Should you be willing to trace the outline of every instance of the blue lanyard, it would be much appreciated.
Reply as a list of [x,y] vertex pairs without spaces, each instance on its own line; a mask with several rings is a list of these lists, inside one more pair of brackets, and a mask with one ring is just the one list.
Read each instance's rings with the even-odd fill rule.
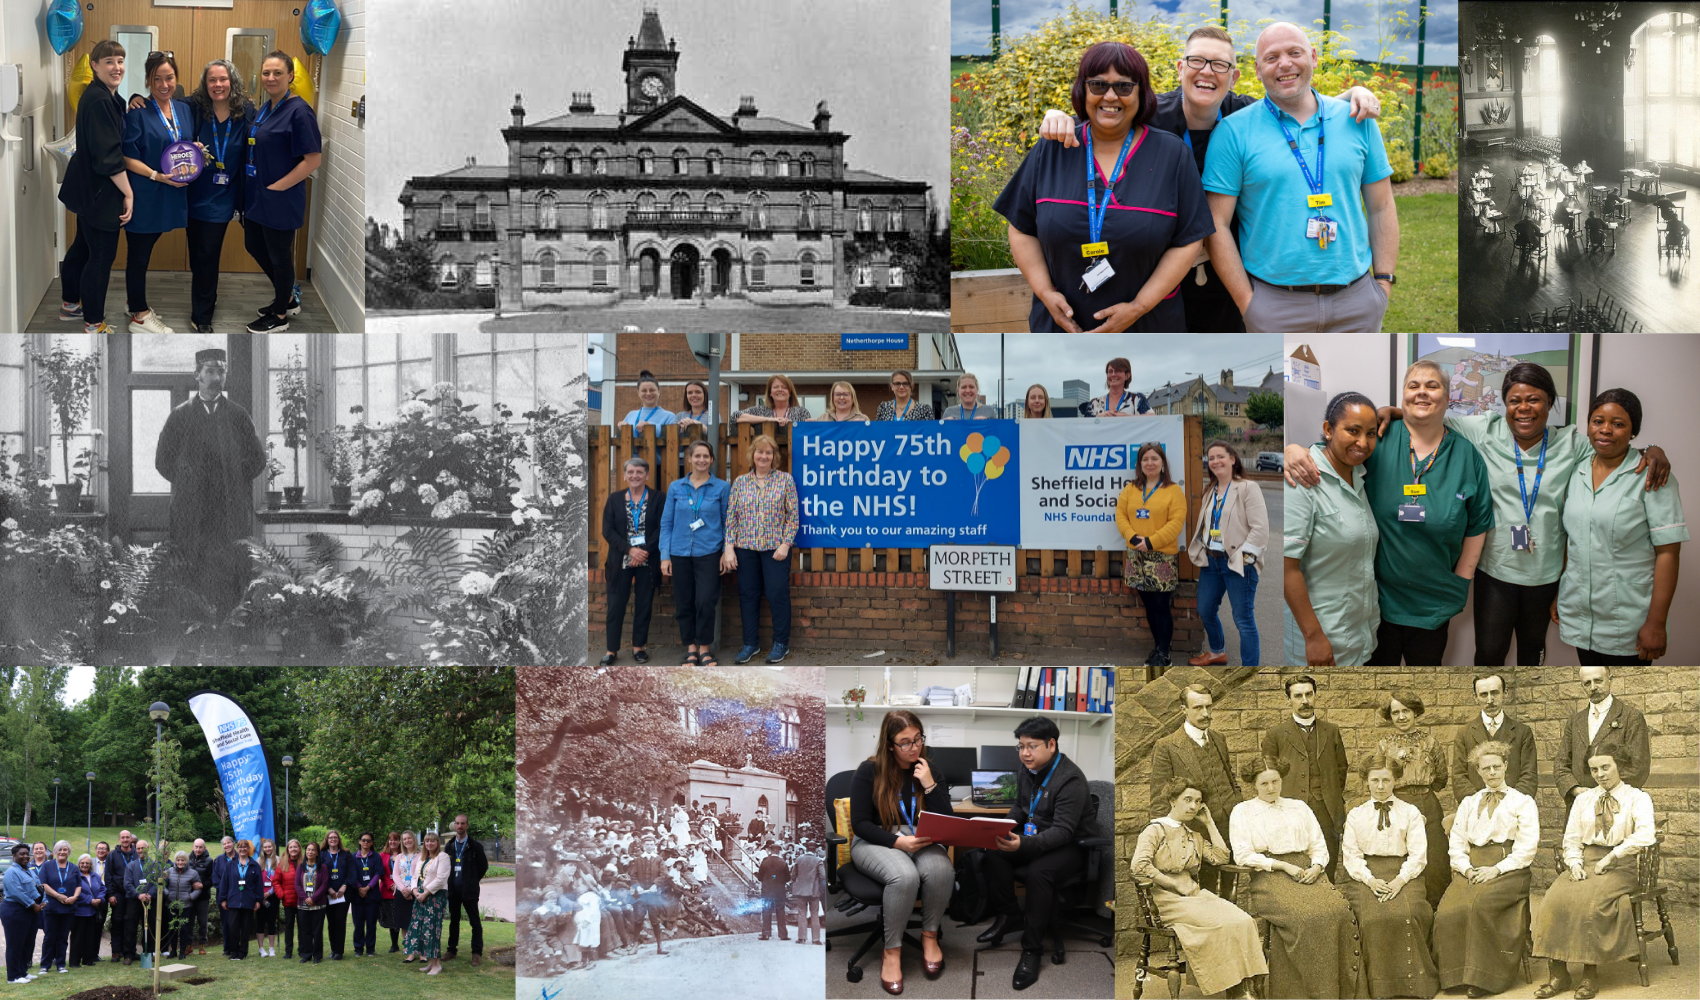
[[258,128],[268,115],[289,98],[286,94],[282,101],[265,103],[250,128],[249,144],[254,146]]
[[464,843],[458,840],[453,840],[450,845],[454,852],[454,857],[457,862],[461,860],[465,847]]
[[172,116],[168,119],[156,98],[153,102],[157,114],[160,118],[166,129],[172,143],[180,141],[181,133],[175,122],[175,108]]
[[225,130],[221,139],[219,131],[219,124],[215,119],[212,123],[214,143],[214,156],[216,169],[224,170],[225,153],[230,135],[233,130],[233,117],[226,119],[224,124]]
[[691,486],[691,496],[687,501],[690,507],[693,512],[700,512],[701,491],[713,482],[712,477],[700,486]]
[[1281,129],[1289,147],[1304,175],[1312,194],[1323,194],[1325,142],[1324,127],[1324,109],[1319,102],[1318,109],[1317,172],[1313,177],[1298,148],[1298,144],[1282,118],[1281,112],[1269,98],[1265,97],[1264,102],[1274,116],[1277,123]]
[[55,861],[55,868],[60,888],[61,894],[63,894],[65,889],[65,884],[66,868]]
[[1128,393],[1124,388],[1119,399],[1114,407],[1110,407],[1109,401],[1110,397],[1106,393],[1106,402],[1107,412],[1112,413],[1117,413],[1128,397]]
[[1149,489],[1142,489],[1142,506],[1148,503],[1149,498],[1155,491],[1161,487],[1161,482],[1160,480]]
[[1517,448],[1513,458],[1517,462],[1520,490],[1527,523],[1532,520],[1532,511],[1538,499],[1538,494],[1544,469],[1548,438],[1548,429],[1544,428],[1541,449],[1538,461],[1537,472],[1532,493],[1526,490],[1522,456]]
[[[638,420],[634,421],[634,425],[648,422],[649,416],[645,415],[645,410],[641,407],[637,419]],[[647,413],[651,416],[659,407],[648,408]]]
[[1028,819],[1031,823],[1033,816],[1033,811],[1042,797],[1050,779],[1054,774],[1055,769],[1060,762],[1060,749],[1058,755],[1054,760],[1050,769],[1031,802],[1028,812]]
[[1222,508],[1231,486],[1231,482],[1227,488],[1219,490],[1213,500],[1211,529],[1218,529]]
[[639,530],[639,525],[647,498],[648,491],[646,484],[641,498],[634,503],[629,497],[629,490],[627,502],[629,518],[629,528],[633,531]]
[[248,864],[247,862],[238,861],[238,875],[239,881],[245,881]]
[[[974,420],[977,413],[978,405],[978,401],[974,405],[973,410],[969,411],[965,419],[970,420]],[[1096,237],[1094,236],[1094,241],[1096,241]]]
[[[1194,148],[1191,136],[1191,128],[1183,128],[1182,138],[1183,136],[1183,141],[1190,150]],[[1216,121],[1219,122],[1224,118],[1221,107],[1219,106]]]
[[907,418],[907,414],[912,406],[914,401],[912,397],[906,404],[904,409],[898,419],[903,420]]
[[1132,129],[1126,138],[1112,174],[1108,179],[1108,187],[1103,205],[1098,207],[1096,199],[1098,172],[1092,149],[1091,126],[1084,129],[1088,180],[1088,202],[1089,242],[1099,243],[1104,217],[1107,213],[1114,187],[1123,172],[1134,133]]

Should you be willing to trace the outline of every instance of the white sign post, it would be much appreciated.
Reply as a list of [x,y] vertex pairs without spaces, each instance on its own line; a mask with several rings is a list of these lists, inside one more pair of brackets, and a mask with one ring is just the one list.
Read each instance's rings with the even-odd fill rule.
[[983,546],[937,545],[929,548],[929,584],[931,589],[945,591],[947,599],[947,657],[955,657],[955,591],[988,591],[990,604],[990,649],[993,660],[998,657],[996,606],[996,591],[1014,592],[1016,588],[1016,548],[1012,546]]

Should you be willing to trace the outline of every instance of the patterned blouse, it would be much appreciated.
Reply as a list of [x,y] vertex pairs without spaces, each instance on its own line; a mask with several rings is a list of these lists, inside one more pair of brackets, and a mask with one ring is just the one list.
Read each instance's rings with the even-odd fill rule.
[[1446,786],[1449,774],[1446,753],[1427,728],[1418,727],[1407,733],[1393,731],[1379,741],[1378,750],[1398,760],[1403,768],[1402,776],[1395,783],[1396,788],[1427,788],[1436,792]]
[[877,421],[910,420],[925,420],[930,421],[936,419],[934,412],[930,404],[914,401],[908,406],[906,414],[898,408],[895,400],[887,400],[880,404],[873,419]]
[[793,479],[788,473],[774,469],[766,479],[758,479],[753,472],[743,474],[733,482],[727,507],[725,530],[726,545],[757,551],[774,551],[781,545],[791,545],[798,530],[798,497]]
[[[798,405],[789,407],[786,413],[786,419],[794,423],[811,420],[812,416],[809,410],[805,406]],[[774,419],[776,415],[775,411],[765,404],[756,404],[738,412],[768,419]]]

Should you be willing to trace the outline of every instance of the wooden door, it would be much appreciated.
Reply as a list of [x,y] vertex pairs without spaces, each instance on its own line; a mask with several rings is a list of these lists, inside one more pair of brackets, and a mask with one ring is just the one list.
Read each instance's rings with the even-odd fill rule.
[[[198,87],[203,67],[214,58],[230,58],[230,29],[271,30],[275,48],[301,59],[315,85],[315,109],[321,57],[306,54],[300,40],[300,0],[235,0],[234,9],[154,7],[151,0],[98,0],[84,5],[85,31],[77,46],[65,54],[63,65],[67,78],[80,59],[91,51],[96,42],[113,36],[114,25],[157,26],[159,49],[175,54],[181,95],[185,98]],[[189,265],[185,231],[179,230],[164,234],[157,243],[150,261],[150,271],[188,271]],[[221,255],[221,271],[257,273],[262,270],[245,251],[241,226],[231,220]],[[298,277],[306,274],[307,243],[305,226],[295,241],[295,267]],[[126,47],[126,66],[134,66],[137,79],[148,53]],[[122,270],[127,260],[127,241],[120,239],[114,270]],[[66,101],[63,128],[67,131],[75,126],[75,113]],[[67,240],[75,240],[76,216],[69,214]],[[314,181],[308,179],[308,213],[310,218]]]

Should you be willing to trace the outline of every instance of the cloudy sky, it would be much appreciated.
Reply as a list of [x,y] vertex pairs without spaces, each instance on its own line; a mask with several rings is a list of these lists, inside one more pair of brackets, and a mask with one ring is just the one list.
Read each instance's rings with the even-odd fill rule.
[[[1379,12],[1390,33],[1394,31],[1396,12],[1402,9],[1414,21],[1420,0],[1332,0],[1332,27],[1347,35],[1361,58],[1375,58],[1379,49],[1376,21]],[[991,0],[951,0],[951,54],[990,54]],[[1292,21],[1308,27],[1322,18],[1323,0],[1238,0],[1229,4],[1230,25],[1242,19],[1254,24],[1264,19]],[[1432,0],[1423,61],[1429,65],[1457,65],[1457,0]],[[1029,32],[1042,22],[1065,12],[1067,0],[1000,0],[1000,25],[1005,36]],[[1197,13],[1215,18],[1220,6],[1214,0],[1118,0],[1118,12],[1143,19],[1158,13],[1166,15]],[[1392,45],[1395,62],[1415,63],[1416,31],[1414,22],[1404,38]],[[1109,0],[1080,0],[1082,7],[1108,11]]]

